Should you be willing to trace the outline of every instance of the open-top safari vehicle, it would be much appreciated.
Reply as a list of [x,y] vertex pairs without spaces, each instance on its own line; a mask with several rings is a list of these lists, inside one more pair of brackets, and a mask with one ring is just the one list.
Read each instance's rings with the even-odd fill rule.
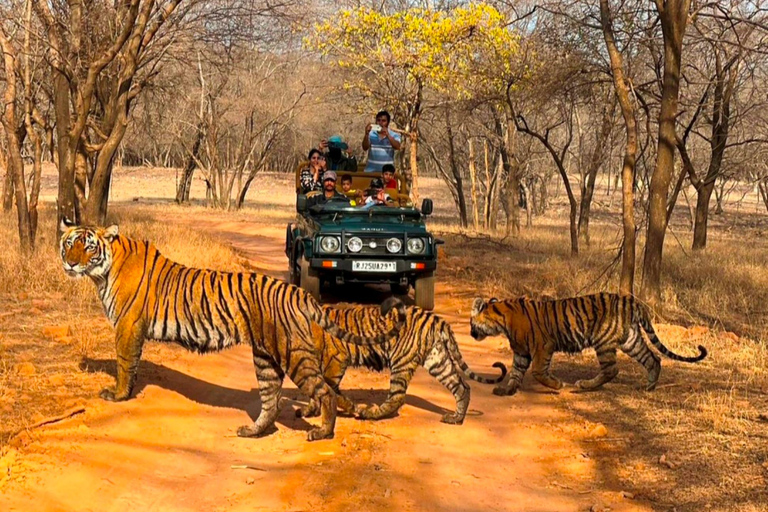
[[[430,234],[425,227],[426,217],[431,214],[433,206],[431,199],[424,199],[420,210],[413,206],[405,181],[399,174],[395,174],[399,189],[386,189],[386,193],[394,200],[394,206],[376,206],[366,209],[351,205],[346,201],[330,201],[312,206],[311,196],[322,192],[301,193],[299,174],[305,163],[296,169],[297,221],[288,225],[285,250],[288,257],[291,282],[298,285],[320,300],[322,287],[327,283],[342,286],[348,283],[366,283],[389,284],[394,294],[405,295],[413,286],[416,306],[431,310],[434,306],[435,271],[437,264],[437,245],[444,243]],[[367,189],[373,178],[381,177],[381,173],[359,171],[352,173],[338,172],[337,190],[342,193],[341,176],[348,173],[352,178],[352,188],[359,190]]]

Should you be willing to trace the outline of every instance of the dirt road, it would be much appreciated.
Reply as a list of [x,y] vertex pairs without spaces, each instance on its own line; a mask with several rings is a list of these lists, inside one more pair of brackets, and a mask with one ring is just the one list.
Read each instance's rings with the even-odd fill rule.
[[[36,439],[14,463],[23,474],[2,487],[0,510],[191,510],[327,510],[576,511],[604,505],[615,511],[653,510],[652,505],[622,496],[622,487],[594,461],[600,444],[583,441],[606,435],[555,404],[565,400],[526,379],[525,390],[514,397],[494,397],[489,386],[473,384],[470,412],[462,427],[439,423],[443,411],[454,407],[452,396],[421,368],[408,391],[407,403],[395,418],[372,423],[339,417],[334,440],[306,442],[309,423],[293,416],[297,401],[304,400],[288,380],[277,432],[260,439],[237,439],[236,428],[253,420],[259,409],[257,386],[248,346],[202,357],[176,349],[148,349],[141,365],[135,399],[115,405],[95,398],[85,403],[86,413],[36,431]],[[468,336],[467,317],[473,291],[460,292],[439,281],[436,311],[452,323],[465,358],[476,371],[489,374],[496,359],[510,365],[510,355],[499,338],[477,343]],[[249,258],[255,269],[282,277],[286,267],[281,229],[263,229],[236,222],[218,223],[219,234]],[[358,400],[381,402],[385,397],[389,377],[354,369],[342,384]],[[108,383],[115,364],[109,360],[88,360],[94,378]]]

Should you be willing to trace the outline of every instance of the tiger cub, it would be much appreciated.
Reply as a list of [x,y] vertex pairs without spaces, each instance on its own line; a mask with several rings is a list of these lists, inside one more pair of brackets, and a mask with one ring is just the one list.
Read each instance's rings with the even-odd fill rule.
[[[500,361],[493,365],[501,370],[501,375],[493,379],[483,378],[472,372],[463,359],[451,328],[447,322],[432,312],[411,306],[405,309],[405,323],[398,337],[379,345],[362,346],[348,343],[318,329],[313,330],[322,352],[322,368],[325,379],[336,393],[339,406],[345,413],[365,419],[380,419],[395,414],[403,404],[409,383],[416,369],[421,365],[454,395],[456,402],[456,411],[443,416],[441,421],[450,424],[462,424],[467,411],[470,397],[470,390],[463,375],[481,383],[494,384],[501,382],[508,370]],[[362,366],[377,371],[390,370],[390,393],[384,403],[367,407],[356,404],[341,393],[339,386],[348,366]],[[391,330],[391,320],[383,316],[376,306],[359,306],[346,308],[323,307],[329,319],[347,331],[363,336]],[[296,411],[297,417],[317,415],[317,402],[311,399],[308,405]]]
[[648,377],[647,391],[655,388],[661,371],[660,358],[648,347],[641,334],[641,327],[661,354],[674,360],[693,363],[705,359],[708,350],[699,345],[699,356],[683,357],[672,352],[658,339],[651,323],[648,309],[633,297],[607,293],[557,300],[545,300],[539,301],[523,298],[500,301],[492,298],[487,302],[480,298],[475,299],[471,314],[471,336],[480,341],[487,336],[506,335],[514,354],[514,365],[507,382],[493,389],[495,395],[512,395],[518,390],[527,369],[533,363],[533,376],[542,384],[553,389],[560,389],[563,383],[550,374],[550,363],[555,352],[578,353],[587,348],[594,348],[600,365],[600,373],[592,379],[576,381],[575,386],[586,390],[595,389],[614,379],[618,373],[616,357],[617,347],[645,367]]
[[[261,411],[254,424],[240,427],[236,433],[243,438],[265,435],[272,427],[279,413],[279,402],[283,381],[286,375],[304,392],[319,403],[322,414],[322,425],[309,431],[308,441],[333,437],[337,408],[335,394],[322,377],[321,360],[312,331],[314,327],[353,344],[381,343],[397,335],[403,324],[402,317],[392,324],[392,331],[365,338],[345,332],[332,321],[322,307],[304,290],[280,280],[260,274],[224,272],[186,267],[167,259],[149,242],[132,239],[119,234],[116,225],[105,229],[73,225],[64,221],[61,226],[60,255],[65,272],[72,277],[88,276],[95,284],[105,312],[116,331],[117,371],[116,387],[102,390],[100,397],[110,401],[129,400],[134,385],[144,342],[148,339],[177,342],[186,348],[200,353],[217,351],[242,343],[251,345],[261,401]],[[383,315],[400,301],[390,299],[381,305]]]

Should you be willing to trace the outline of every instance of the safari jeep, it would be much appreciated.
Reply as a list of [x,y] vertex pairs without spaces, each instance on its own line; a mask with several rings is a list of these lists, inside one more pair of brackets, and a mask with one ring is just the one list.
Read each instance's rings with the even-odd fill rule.
[[[349,204],[345,201],[332,201],[308,207],[308,196],[300,193],[299,176],[301,166],[296,170],[297,208],[297,221],[288,225],[285,250],[289,261],[290,280],[320,300],[323,287],[330,283],[338,286],[353,283],[390,284],[393,294],[406,295],[413,286],[416,306],[430,310],[434,307],[435,272],[437,264],[437,245],[444,243],[430,234],[425,227],[426,217],[431,214],[433,206],[431,199],[424,199],[420,210],[413,206],[403,179],[396,174],[400,189],[386,189],[387,193],[394,199],[396,206],[375,206],[366,210]],[[366,172],[347,173],[338,171],[337,190],[341,192],[341,175],[350,174],[353,180],[353,189],[365,190],[373,177],[380,177],[380,173]]]

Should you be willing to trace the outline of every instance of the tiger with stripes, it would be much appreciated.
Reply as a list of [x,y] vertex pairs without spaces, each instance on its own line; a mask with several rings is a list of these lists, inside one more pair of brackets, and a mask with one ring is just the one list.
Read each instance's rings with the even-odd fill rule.
[[[322,354],[322,367],[325,379],[336,392],[339,407],[347,414],[363,419],[381,419],[395,414],[404,404],[407,388],[417,368],[422,366],[454,395],[456,403],[456,410],[443,416],[441,421],[450,424],[462,424],[468,408],[470,397],[470,389],[465,380],[464,376],[481,383],[494,384],[500,383],[508,371],[500,361],[493,365],[501,370],[501,375],[493,379],[482,378],[471,371],[463,359],[451,328],[447,322],[432,312],[412,306],[405,308],[404,325],[398,337],[379,345],[364,345],[353,344],[315,328],[315,336]],[[377,371],[390,370],[390,388],[384,404],[366,407],[355,403],[341,393],[339,386],[348,366],[357,367],[361,366]],[[338,308],[323,306],[329,318],[344,329],[361,336],[369,337],[375,333],[393,330],[392,319],[382,315],[376,306],[358,306],[347,308]],[[311,399],[307,406],[297,409],[296,416],[312,416],[318,413],[317,401]]]
[[564,384],[550,373],[550,363],[555,352],[578,353],[588,348],[594,348],[600,365],[600,373],[592,379],[576,381],[575,386],[584,390],[596,389],[614,379],[618,373],[616,362],[617,349],[620,349],[646,368],[648,381],[647,390],[653,390],[658,382],[661,369],[660,358],[651,350],[642,337],[641,330],[645,331],[649,339],[659,352],[670,359],[691,363],[703,360],[707,355],[707,349],[698,345],[699,355],[685,358],[672,352],[658,339],[650,320],[650,311],[633,297],[607,293],[591,295],[557,300],[533,300],[523,298],[500,301],[496,299],[485,300],[477,297],[473,304],[470,321],[472,337],[480,341],[488,336],[503,335],[507,337],[514,355],[514,364],[507,381],[493,389],[493,393],[501,396],[515,394],[521,384],[524,374],[532,363],[532,375],[542,384],[553,389],[560,389]]
[[282,383],[286,374],[306,394],[320,404],[321,426],[308,431],[308,441],[333,437],[337,409],[335,393],[322,377],[320,356],[311,329],[315,326],[348,343],[364,345],[382,343],[398,334],[403,325],[402,303],[393,298],[382,304],[381,314],[386,316],[391,309],[399,317],[391,323],[392,331],[364,337],[348,333],[335,324],[322,307],[305,291],[280,280],[256,273],[223,272],[186,267],[163,257],[153,244],[119,235],[117,225],[103,229],[74,225],[64,220],[61,224],[60,254],[64,270],[71,277],[88,276],[95,284],[106,315],[116,331],[117,387],[101,390],[100,397],[109,401],[129,400],[134,385],[144,342],[148,339],[176,342],[188,349],[201,353],[218,351],[244,342],[251,345],[261,401],[261,412],[253,424],[240,427],[236,433],[243,438],[261,436],[271,429],[278,415]]

